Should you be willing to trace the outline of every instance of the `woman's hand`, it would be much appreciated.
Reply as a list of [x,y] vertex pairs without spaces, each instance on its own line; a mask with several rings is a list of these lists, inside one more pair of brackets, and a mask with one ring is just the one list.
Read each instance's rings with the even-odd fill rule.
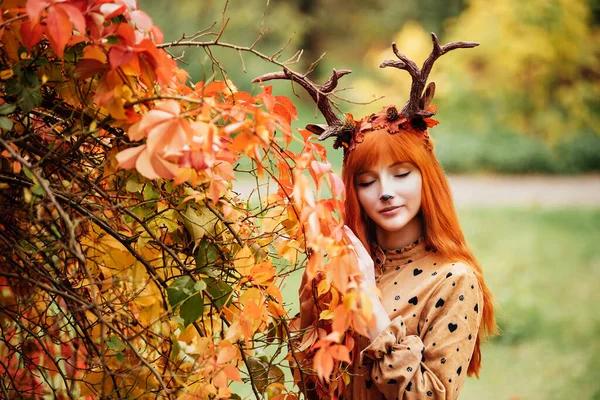
[[373,260],[358,237],[352,231],[349,227],[344,226],[345,233],[357,255],[359,267],[365,279],[360,285],[360,289],[369,296],[373,307],[373,315],[375,319],[375,324],[368,327],[371,342],[385,329],[390,325],[391,321],[378,296],[373,293],[373,289],[376,285]]
[[354,250],[357,255],[359,267],[365,279],[361,284],[361,289],[371,288],[376,286],[376,282],[374,270],[374,263],[372,258],[360,240],[348,226],[344,224],[344,229],[346,236],[349,240]]

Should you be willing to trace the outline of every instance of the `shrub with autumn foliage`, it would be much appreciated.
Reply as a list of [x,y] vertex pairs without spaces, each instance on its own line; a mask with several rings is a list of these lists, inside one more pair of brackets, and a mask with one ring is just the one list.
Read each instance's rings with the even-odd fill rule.
[[[231,48],[285,68],[288,63],[260,54],[253,46],[243,47],[220,42],[220,34],[203,43],[201,33],[176,43],[164,43],[161,31],[133,0],[5,0],[0,6],[0,129],[0,398],[233,398],[231,382],[250,384],[255,398],[296,399],[310,378],[336,398],[349,378],[345,368],[354,356],[351,331],[365,333],[370,316],[367,298],[357,289],[361,278],[354,254],[344,242],[341,223],[343,183],[330,169],[324,149],[307,130],[291,131],[297,110],[288,98],[274,95],[270,87],[261,87],[257,95],[239,91],[228,79],[192,83],[167,50],[178,45]],[[321,276],[315,295],[321,319],[301,333],[282,299],[280,287],[290,273],[305,267],[308,280]],[[246,200],[233,190],[232,180],[274,181],[278,190]],[[333,197],[316,197],[321,185],[328,185]],[[293,365],[294,382],[285,381],[283,370]],[[301,353],[288,344],[292,337],[300,344]],[[302,149],[296,153],[289,148],[294,140]]]

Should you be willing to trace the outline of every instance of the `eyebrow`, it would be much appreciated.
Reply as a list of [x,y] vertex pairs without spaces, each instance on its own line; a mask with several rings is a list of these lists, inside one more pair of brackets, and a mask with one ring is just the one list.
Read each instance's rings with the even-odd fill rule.
[[[388,166],[387,168],[391,168],[398,165],[403,164],[408,162],[404,161],[398,161]],[[368,170],[369,171],[364,171],[360,173],[357,174],[357,176],[364,175],[362,174],[374,173],[374,171]]]

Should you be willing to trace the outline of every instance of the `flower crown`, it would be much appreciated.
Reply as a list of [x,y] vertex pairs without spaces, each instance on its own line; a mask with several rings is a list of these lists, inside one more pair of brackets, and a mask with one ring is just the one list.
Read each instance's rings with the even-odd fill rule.
[[421,136],[429,150],[433,150],[427,129],[438,124],[436,120],[429,118],[436,114],[437,107],[430,104],[435,92],[435,83],[431,82],[424,88],[434,63],[439,57],[452,50],[460,48],[471,48],[480,45],[475,42],[452,42],[442,46],[435,33],[431,33],[433,45],[433,50],[420,68],[410,59],[398,51],[396,43],[392,43],[392,50],[399,60],[387,60],[380,64],[380,68],[391,67],[406,70],[412,76],[412,81],[409,99],[400,112],[394,105],[386,106],[379,112],[357,121],[348,113],[342,119],[336,114],[328,97],[342,76],[349,74],[351,70],[334,70],[331,76],[323,85],[319,86],[307,79],[305,75],[299,74],[284,67],[283,71],[263,75],[254,79],[253,82],[260,82],[275,79],[287,79],[298,83],[309,93],[326,120],[327,125],[309,124],[305,128],[315,134],[319,135],[319,140],[324,140],[332,136],[336,138],[333,145],[334,149],[344,147],[344,161],[357,144],[362,142],[365,134],[371,131],[385,129],[391,134],[395,134],[401,131],[409,132]]

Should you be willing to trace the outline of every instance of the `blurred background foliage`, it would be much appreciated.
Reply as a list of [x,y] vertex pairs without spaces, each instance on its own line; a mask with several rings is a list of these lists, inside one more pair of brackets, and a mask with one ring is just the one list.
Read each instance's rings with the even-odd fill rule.
[[[379,0],[270,0],[230,0],[224,15],[230,20],[221,40],[238,45],[250,46],[262,30],[266,32],[255,48],[269,56],[289,42],[279,60],[289,59],[299,48],[304,50],[301,60],[292,68],[303,73],[322,53],[327,53],[310,77],[321,84],[334,68],[349,68],[354,72],[342,80],[340,96],[357,103],[369,102],[380,96],[385,97],[366,106],[339,101],[340,110],[360,118],[388,104],[404,105],[409,92],[410,77],[405,71],[378,68],[382,60],[394,58],[390,42],[396,41],[401,51],[420,64],[432,50],[429,32],[436,32],[442,43],[457,40],[478,41],[478,48],[450,53],[437,61],[429,78],[437,84],[435,103],[439,106],[437,118],[442,124],[432,129],[438,156],[448,172],[473,172],[573,174],[600,170],[600,0],[506,0],[495,2],[484,0],[405,0],[400,2]],[[216,21],[213,31],[217,32],[223,19],[224,0],[174,0],[170,1],[140,0],[140,5],[164,31],[166,41],[173,41],[206,28]],[[229,78],[242,90],[252,90],[251,79],[277,67],[246,53],[243,65],[238,52],[214,47],[211,51],[227,72]],[[193,82],[208,79],[215,74],[221,78],[203,49],[186,48],[183,60]],[[320,120],[320,116],[302,91],[298,89],[300,118],[297,127]],[[290,82],[274,82],[276,93],[293,95]],[[335,168],[340,168],[342,155],[332,151],[331,158]],[[174,55],[182,56],[181,49],[174,48]],[[210,40],[215,36],[206,36],[200,40]]]

